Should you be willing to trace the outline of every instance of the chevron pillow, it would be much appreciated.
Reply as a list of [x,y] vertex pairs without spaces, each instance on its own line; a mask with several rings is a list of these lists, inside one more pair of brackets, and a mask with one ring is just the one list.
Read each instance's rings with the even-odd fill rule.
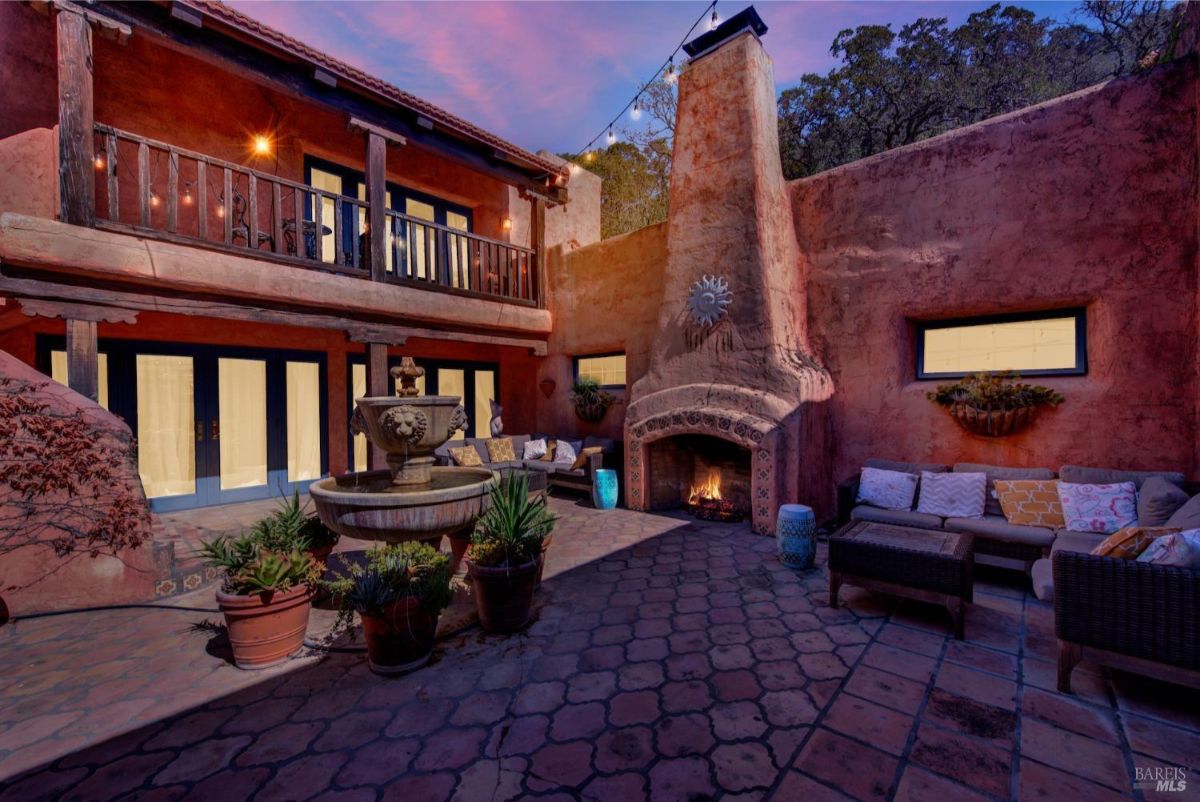
[[983,473],[936,473],[922,472],[917,511],[942,517],[975,518],[983,518],[986,499],[987,474]]

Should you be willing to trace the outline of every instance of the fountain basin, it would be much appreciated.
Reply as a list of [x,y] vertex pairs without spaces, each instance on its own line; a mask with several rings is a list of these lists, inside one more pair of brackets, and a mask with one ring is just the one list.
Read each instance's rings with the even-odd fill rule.
[[391,472],[384,470],[353,473],[321,480],[312,484],[308,489],[321,521],[327,526],[345,537],[393,543],[436,540],[442,536],[463,535],[489,504],[489,492],[498,482],[498,475],[485,468],[457,467],[431,467],[428,485],[394,485]]

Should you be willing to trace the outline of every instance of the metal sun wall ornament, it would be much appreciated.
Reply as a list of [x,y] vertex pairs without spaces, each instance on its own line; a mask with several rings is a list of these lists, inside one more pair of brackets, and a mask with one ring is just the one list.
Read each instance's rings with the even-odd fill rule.
[[711,328],[723,317],[728,314],[727,306],[731,303],[732,297],[727,280],[723,277],[704,275],[701,279],[693,284],[690,289],[687,304],[692,320],[695,324],[704,328]]

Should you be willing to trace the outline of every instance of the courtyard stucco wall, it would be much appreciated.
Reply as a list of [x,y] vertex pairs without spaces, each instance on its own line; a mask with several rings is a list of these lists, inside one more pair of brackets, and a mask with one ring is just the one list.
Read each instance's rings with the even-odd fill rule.
[[[1057,468],[1065,463],[1195,472],[1195,415],[1197,207],[1196,64],[1194,56],[1132,78],[1121,79],[792,183],[792,201],[806,281],[812,343],[835,380],[830,409],[836,479],[852,476],[868,456],[947,463],[966,461]],[[967,435],[925,395],[937,382],[915,380],[915,320],[1076,307],[1087,308],[1088,375],[1037,380],[1060,391],[1067,401],[1019,435],[995,439]]]

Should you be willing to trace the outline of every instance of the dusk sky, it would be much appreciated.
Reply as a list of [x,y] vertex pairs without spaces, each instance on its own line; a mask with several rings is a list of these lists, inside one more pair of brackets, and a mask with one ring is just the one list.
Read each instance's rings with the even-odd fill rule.
[[[578,151],[611,120],[670,53],[708,3],[685,0],[669,2],[313,2],[236,0],[230,4],[258,19],[531,150]],[[835,65],[828,48],[838,30],[868,23],[891,23],[895,29],[921,16],[945,16],[955,25],[990,2],[757,2],[756,7],[769,28],[763,42],[774,60],[777,89],[785,89],[806,72],[824,72]],[[1076,2],[1024,2],[1042,15],[1067,20]],[[749,3],[719,2],[718,13],[725,19]]]

